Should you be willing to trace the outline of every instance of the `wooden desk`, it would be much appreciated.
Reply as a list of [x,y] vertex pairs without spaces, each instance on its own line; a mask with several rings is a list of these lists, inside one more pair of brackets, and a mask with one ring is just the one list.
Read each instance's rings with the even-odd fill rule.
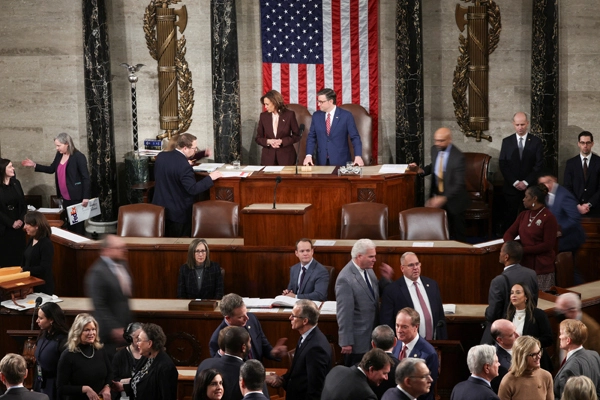
[[[276,173],[254,172],[249,178],[230,178],[216,180],[210,192],[210,198],[238,203],[241,209],[255,203],[272,203],[276,177],[281,176],[282,180],[277,189],[277,203],[309,203],[315,207],[313,217],[319,224],[318,236],[334,238],[339,237],[341,229],[341,207],[345,204],[360,201],[378,202],[388,205],[389,213],[389,236],[399,235],[399,212],[415,206],[415,173],[378,175],[381,166],[364,167],[362,176],[337,176],[337,170],[330,167],[313,167],[313,172],[295,174],[295,167],[288,166],[282,172]],[[243,220],[240,225],[240,235],[243,234]]]
[[[502,272],[502,265],[498,263],[499,244],[486,248],[477,248],[467,244],[451,241],[434,242],[434,247],[413,247],[413,241],[375,241],[377,248],[377,265],[384,261],[395,269],[395,278],[401,277],[400,258],[404,252],[413,251],[417,253],[422,264],[422,274],[438,282],[444,303],[487,303],[489,284],[494,277]],[[243,239],[208,239],[212,260],[219,262],[225,270],[224,283],[226,293],[234,292],[247,297],[275,297],[289,284],[289,268],[297,262],[293,246],[268,247],[264,246],[243,246]],[[129,251],[129,261],[134,283],[134,296],[138,298],[175,298],[179,268],[186,262],[188,246],[192,239],[162,238],[123,238]],[[63,296],[84,296],[84,277],[88,268],[99,256],[100,242],[92,241],[77,243],[52,235],[55,250],[53,268],[56,284],[56,294]],[[335,270],[334,280],[350,259],[350,252],[355,240],[337,240],[334,246],[316,246],[315,258],[324,265],[334,266]]]

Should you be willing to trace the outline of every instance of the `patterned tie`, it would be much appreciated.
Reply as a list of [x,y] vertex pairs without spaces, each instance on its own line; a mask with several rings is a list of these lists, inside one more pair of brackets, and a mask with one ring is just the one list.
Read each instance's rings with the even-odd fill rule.
[[522,159],[523,149],[524,149],[523,144],[523,139],[521,136],[519,139],[519,144],[518,146],[520,159]]
[[588,166],[587,161],[587,157],[586,157],[582,160],[584,160],[583,167],[584,180],[587,181]]
[[301,267],[302,271],[301,271],[299,287],[298,288],[297,293],[298,295],[301,291],[302,286],[306,271],[306,267],[304,266]]
[[406,345],[404,345],[401,352],[399,356],[399,359],[400,361],[407,357],[407,352],[408,346]]
[[433,323],[431,315],[427,307],[427,305],[420,291],[418,286],[418,282],[414,282],[416,293],[419,300],[420,305],[423,311],[425,323],[426,333],[426,339],[430,341],[433,337]]
[[444,165],[444,152],[440,150],[439,155],[440,153],[438,164],[437,183],[438,181],[438,194],[442,194],[444,191],[444,186],[443,177],[444,173],[443,169]]
[[373,299],[375,299],[374,291],[372,286],[370,282],[367,273],[367,269],[363,270],[366,283],[372,295]]
[[326,118],[326,130],[328,137],[330,134],[331,122],[330,117],[330,113],[327,113]]

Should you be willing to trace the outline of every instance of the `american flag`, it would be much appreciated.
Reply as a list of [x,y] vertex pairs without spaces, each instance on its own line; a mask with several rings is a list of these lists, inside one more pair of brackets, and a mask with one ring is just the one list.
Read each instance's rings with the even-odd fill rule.
[[263,67],[263,93],[273,89],[282,93],[285,104],[296,103],[306,106],[313,113],[317,108],[316,93],[323,88],[331,88],[337,92],[337,105],[349,103],[360,104],[371,114],[373,121],[373,160],[377,160],[378,94],[378,0],[260,0]]

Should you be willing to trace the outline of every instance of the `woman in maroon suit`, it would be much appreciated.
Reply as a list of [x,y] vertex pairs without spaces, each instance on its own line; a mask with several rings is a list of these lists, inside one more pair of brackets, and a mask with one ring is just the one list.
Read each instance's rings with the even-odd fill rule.
[[300,137],[298,125],[294,112],[286,108],[280,93],[272,89],[261,98],[261,102],[267,110],[260,115],[255,142],[263,147],[261,159],[261,165],[267,166],[276,165],[295,165],[296,161],[296,152],[293,144],[299,141]]

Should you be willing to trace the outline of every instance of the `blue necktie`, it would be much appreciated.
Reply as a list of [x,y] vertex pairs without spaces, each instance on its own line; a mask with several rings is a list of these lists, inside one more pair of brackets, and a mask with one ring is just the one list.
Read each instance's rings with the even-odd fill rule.
[[373,299],[375,299],[374,291],[372,286],[370,282],[367,274],[367,270],[365,269],[364,271],[363,269],[365,280],[370,291],[372,295]]

